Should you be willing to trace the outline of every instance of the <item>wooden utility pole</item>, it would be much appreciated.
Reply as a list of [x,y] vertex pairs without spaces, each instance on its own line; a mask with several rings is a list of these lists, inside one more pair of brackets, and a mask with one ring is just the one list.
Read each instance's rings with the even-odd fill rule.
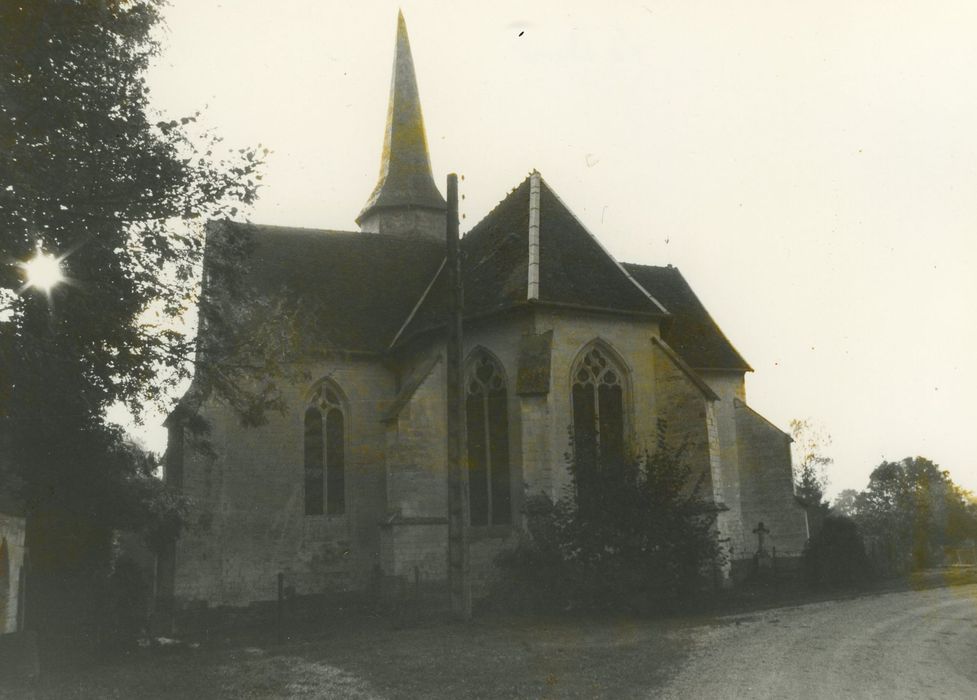
[[449,317],[446,354],[447,386],[448,525],[448,548],[449,582],[452,615],[467,622],[471,617],[471,587],[467,529],[469,505],[468,478],[465,457],[465,410],[462,325],[463,295],[459,233],[458,194],[458,177],[452,173],[447,179],[446,268],[449,286]]

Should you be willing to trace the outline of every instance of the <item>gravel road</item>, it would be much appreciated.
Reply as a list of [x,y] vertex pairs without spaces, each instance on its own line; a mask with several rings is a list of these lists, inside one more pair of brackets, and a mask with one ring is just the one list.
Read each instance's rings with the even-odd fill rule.
[[660,698],[903,698],[977,698],[977,584],[917,591],[895,592],[877,596],[812,604],[724,618],[714,627],[704,628],[696,636],[695,649],[676,677],[654,696]]

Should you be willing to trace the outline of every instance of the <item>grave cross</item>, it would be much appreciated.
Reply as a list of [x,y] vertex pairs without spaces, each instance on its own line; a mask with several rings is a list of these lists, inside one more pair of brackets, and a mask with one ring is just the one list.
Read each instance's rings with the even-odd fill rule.
[[765,553],[764,544],[764,536],[770,533],[769,529],[767,529],[762,521],[760,521],[757,526],[752,532],[758,536],[758,545],[757,554]]

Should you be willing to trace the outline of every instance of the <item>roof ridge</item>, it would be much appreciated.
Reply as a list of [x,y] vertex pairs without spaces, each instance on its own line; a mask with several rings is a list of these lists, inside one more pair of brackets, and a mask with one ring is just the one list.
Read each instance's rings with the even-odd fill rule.
[[466,238],[478,229],[504,204],[512,197],[517,190],[530,180],[532,172],[514,187],[489,211],[470,229],[464,234],[463,238]]
[[[277,224],[272,224],[249,221],[238,221],[227,219],[215,219],[209,221],[207,225],[227,225],[241,227],[249,227],[293,231],[300,232],[310,232],[336,234],[352,234],[365,235],[359,231],[350,231],[339,229],[308,227],[310,226],[292,226]],[[372,235],[385,235],[383,234],[369,234]]]
[[213,222],[220,225],[229,225],[233,227],[244,227],[252,229],[271,230],[268,232],[276,232],[318,236],[337,239],[341,238],[365,242],[377,240],[386,241],[395,241],[402,244],[414,246],[419,245],[430,247],[443,247],[442,243],[436,240],[422,237],[408,238],[401,235],[382,233],[368,233],[361,231],[351,231],[335,229],[321,229],[309,227],[287,226],[272,224],[263,224],[250,222],[222,221]]
[[527,282],[527,299],[531,301],[539,299],[540,275],[540,215],[541,175],[535,168],[530,175],[528,245]]
[[552,187],[550,187],[540,173],[539,175],[541,182],[563,208],[600,249],[608,259],[612,261],[617,268],[634,287],[638,290],[649,300],[663,313],[669,315],[667,309],[628,273],[623,266],[608,250],[600,241],[583,223],[569,207],[562,200]]
[[731,341],[725,333],[722,328],[715,320],[712,315],[699,298],[695,291],[681,273],[678,274],[686,283],[693,297],[703,310],[706,316],[712,323],[720,335],[726,342],[733,351],[742,361],[745,366],[746,371],[750,372],[754,371],[752,367],[745,359],[738,349]]
[[678,271],[678,268],[670,263],[663,265],[654,265],[642,263],[626,262],[620,263],[624,266],[637,267],[651,269],[671,270]]
[[630,263],[630,264],[647,268],[654,268],[671,271],[679,277],[685,285],[689,292],[692,298],[698,305],[706,317],[721,337],[741,360],[746,371],[753,372],[753,369],[737,348],[731,341],[698,296],[695,291],[678,268],[670,264],[664,267],[658,266],[643,265]]
[[745,409],[758,418],[771,428],[782,434],[787,438],[789,442],[794,442],[793,437],[786,431],[780,428],[769,419],[747,403],[747,402],[734,396],[733,401],[734,407]]

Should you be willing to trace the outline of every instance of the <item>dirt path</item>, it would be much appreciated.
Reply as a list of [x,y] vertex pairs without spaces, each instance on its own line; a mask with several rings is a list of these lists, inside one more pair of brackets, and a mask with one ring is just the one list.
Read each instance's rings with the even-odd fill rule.
[[695,651],[665,688],[654,693],[655,698],[966,698],[977,698],[977,584],[920,591],[899,592],[850,600],[819,603],[721,619],[722,624],[698,633]]
[[977,699],[977,583],[778,608],[701,622],[690,619],[653,620],[613,619],[489,620],[466,625],[436,623],[394,628],[383,619],[330,626],[320,637],[286,642],[220,643],[176,650],[144,650],[90,664],[63,666],[51,659],[35,692],[8,687],[0,674],[0,698],[52,700],[127,698],[226,698],[241,699],[351,698],[456,700],[462,698],[615,698],[739,699],[768,698],[962,698]]

